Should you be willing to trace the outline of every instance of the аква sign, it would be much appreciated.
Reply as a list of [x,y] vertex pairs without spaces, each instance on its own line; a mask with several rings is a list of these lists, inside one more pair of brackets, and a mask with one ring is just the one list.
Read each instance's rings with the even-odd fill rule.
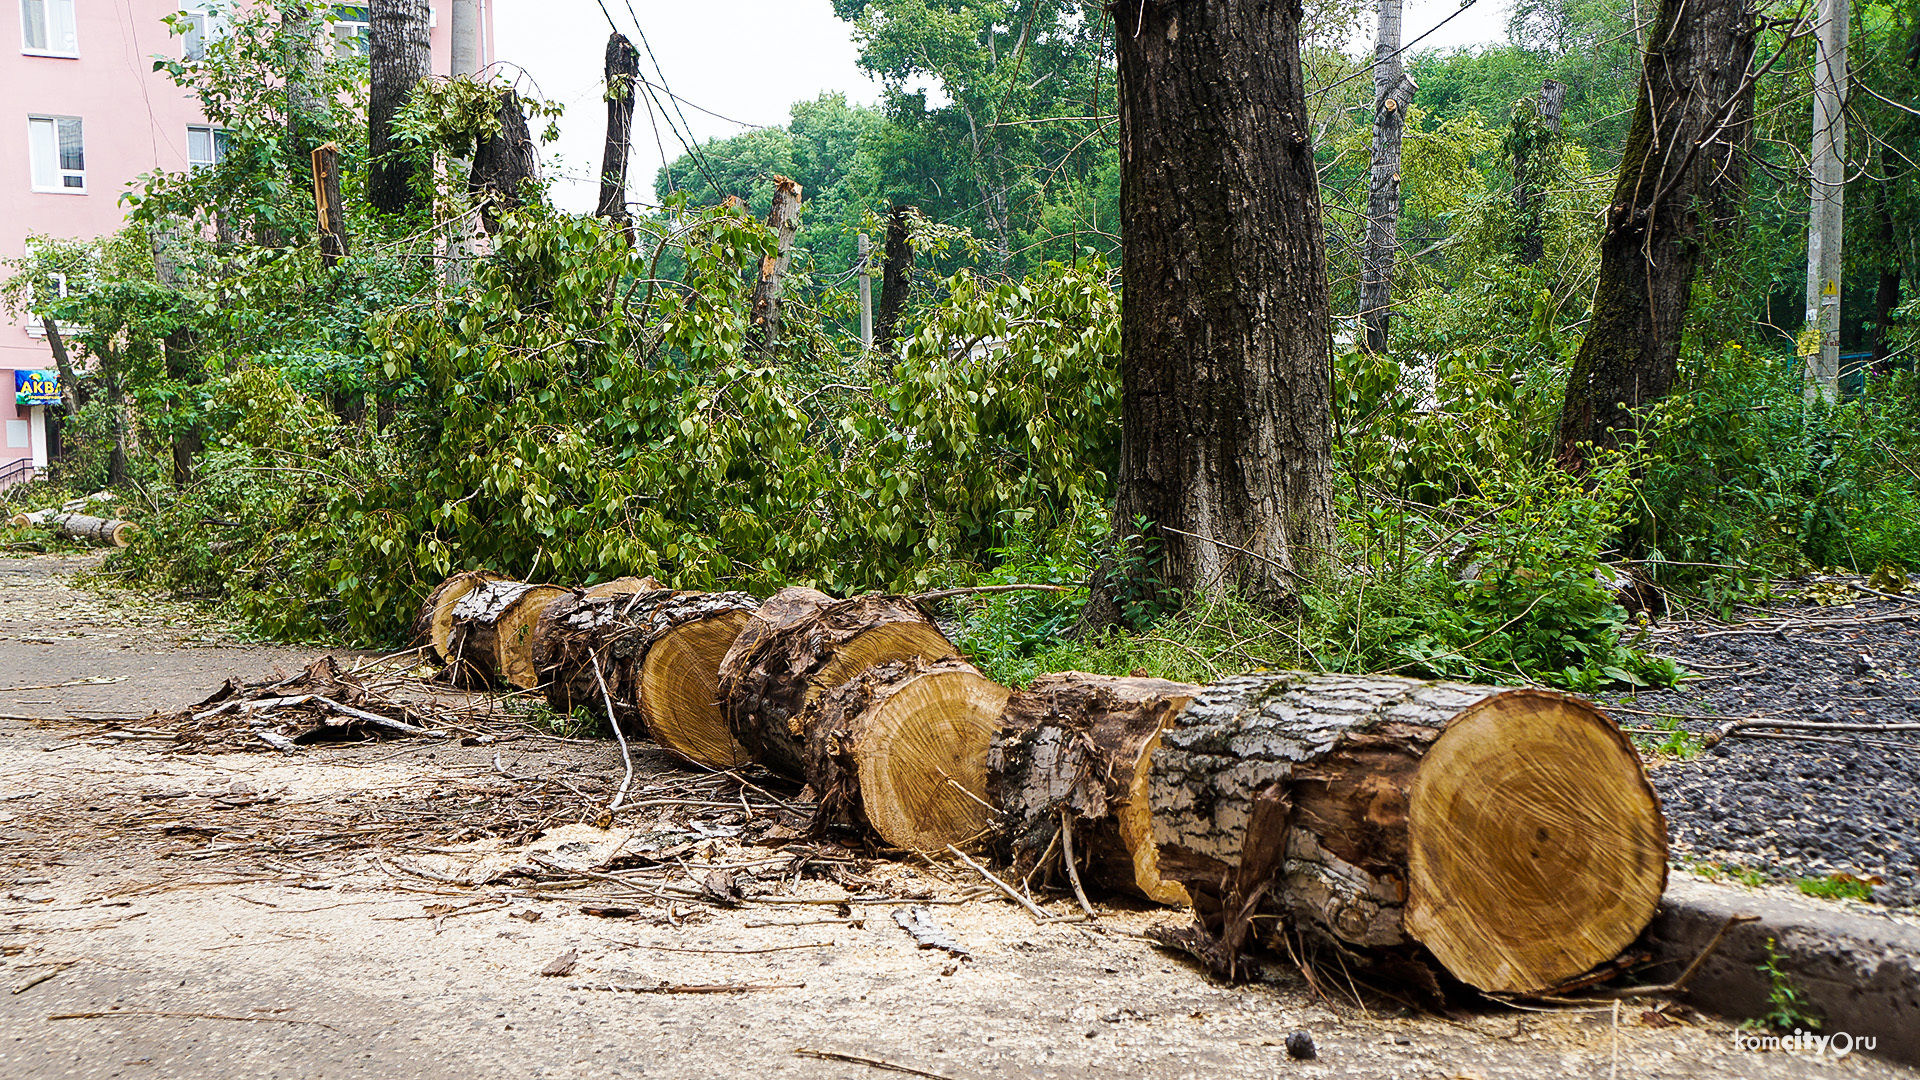
[[57,404],[61,402],[57,372],[43,370],[15,370],[16,404],[23,406]]

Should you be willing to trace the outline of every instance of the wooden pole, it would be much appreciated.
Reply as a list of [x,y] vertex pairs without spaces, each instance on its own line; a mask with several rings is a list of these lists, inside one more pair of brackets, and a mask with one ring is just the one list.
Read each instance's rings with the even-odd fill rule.
[[802,186],[788,176],[775,175],[772,203],[765,223],[776,236],[776,251],[764,257],[752,298],[748,330],[762,349],[771,349],[777,337],[783,281],[791,261],[791,249],[798,226],[802,193]]
[[341,201],[337,143],[328,143],[313,149],[311,156],[313,185],[323,261],[328,268],[335,266],[349,254],[344,210]]
[[609,36],[605,52],[604,69],[607,106],[607,118],[599,196],[596,215],[614,221],[628,221],[625,196],[630,152],[630,137],[639,67],[637,50],[622,34],[615,32]]
[[1849,0],[1819,0],[1816,27],[1811,168],[1811,193],[1805,323],[1798,351],[1808,359],[1806,399],[1833,402],[1838,398],[1839,366],[1839,332],[1843,259],[1843,201],[1845,177],[1846,128],[1841,95],[1848,77]]
[[872,301],[870,263],[870,242],[867,234],[862,233],[858,235],[858,288],[860,311],[860,331],[863,347],[870,349],[874,342],[874,325]]
[[881,295],[875,321],[875,343],[882,352],[891,353],[894,349],[900,317],[904,310],[911,284],[913,250],[909,241],[909,219],[918,211],[911,206],[895,205],[891,210],[884,249]]
[[1374,71],[1376,101],[1366,239],[1363,253],[1360,305],[1366,348],[1371,352],[1383,352],[1387,346],[1393,272],[1397,245],[1397,222],[1400,206],[1401,143],[1405,109],[1416,84],[1405,74],[1401,59],[1402,0],[1380,0]]

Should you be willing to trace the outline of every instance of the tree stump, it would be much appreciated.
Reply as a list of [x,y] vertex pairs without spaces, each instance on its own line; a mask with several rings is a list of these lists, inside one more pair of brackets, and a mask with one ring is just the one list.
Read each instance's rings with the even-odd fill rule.
[[1152,833],[1152,813],[1147,796],[1148,772],[1163,727],[1188,706],[1201,687],[1152,678],[1127,678],[1069,672],[1040,676],[1025,690],[1012,693],[988,758],[988,800],[1003,810],[998,854],[1022,877],[1070,846],[1083,876],[1099,886],[1161,903],[1183,905],[1191,902],[1185,888],[1160,876]]
[[931,661],[915,657],[873,667],[836,686],[804,712],[807,781],[819,796],[816,824],[844,823],[867,828],[895,847],[930,851],[975,842],[993,829],[997,815],[987,796],[987,757],[1010,693],[957,656]]
[[957,651],[918,606],[906,598],[874,595],[838,600],[811,588],[788,588],[771,597],[754,612],[720,664],[718,681],[721,709],[735,738],[760,764],[797,780],[806,776],[805,732],[802,713],[827,692],[866,670],[891,661],[919,658],[931,661],[957,656]]
[[550,604],[535,632],[535,662],[547,679],[549,704],[557,711],[570,712],[579,703],[604,713],[609,700],[615,713],[609,720],[624,724],[638,717],[653,740],[682,758],[707,767],[725,770],[751,760],[733,738],[720,711],[716,684],[719,664],[759,601],[740,592],[704,593],[660,590],[641,593],[567,597]]
[[503,580],[503,576],[490,570],[480,569],[457,572],[446,579],[427,596],[414,623],[414,639],[417,644],[431,646],[434,654],[442,663],[452,659],[447,644],[452,630],[454,605],[471,590],[487,582]]
[[541,612],[552,601],[571,591],[559,586],[492,580],[467,590],[452,606],[452,626],[447,641],[448,662],[454,666],[457,684],[530,689],[538,685],[540,676],[532,657],[532,634]]
[[1664,889],[1668,864],[1664,818],[1635,751],[1613,723],[1588,704],[1562,694],[1380,677],[1283,673],[1236,677],[1206,687],[1163,733],[1147,778],[1159,871],[1189,888],[1200,921],[1184,942],[1220,973],[1231,976],[1256,914],[1279,912],[1290,925],[1349,946],[1409,953],[1416,942],[1461,982],[1495,994],[1546,990],[1613,958],[1649,923]]

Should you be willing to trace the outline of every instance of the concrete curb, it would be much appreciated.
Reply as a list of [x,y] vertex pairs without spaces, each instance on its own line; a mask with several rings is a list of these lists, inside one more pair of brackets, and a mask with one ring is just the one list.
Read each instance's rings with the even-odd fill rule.
[[1759,1018],[1768,1011],[1769,978],[1757,969],[1766,960],[1768,938],[1784,957],[1779,966],[1811,1001],[1811,1011],[1823,1020],[1822,1032],[1876,1038],[1875,1056],[1911,1065],[1920,1065],[1920,928],[1908,922],[1676,876],[1670,883],[1659,913],[1642,939],[1664,965],[1649,974],[1674,979],[1733,915],[1757,915],[1760,921],[1734,926],[1689,982],[1685,998],[1697,1008],[1733,1019]]

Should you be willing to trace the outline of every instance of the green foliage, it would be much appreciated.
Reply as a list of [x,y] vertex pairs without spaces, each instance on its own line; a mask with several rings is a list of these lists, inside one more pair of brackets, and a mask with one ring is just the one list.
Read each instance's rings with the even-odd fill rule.
[[1693,872],[1713,882],[1730,881],[1751,888],[1757,888],[1769,882],[1769,875],[1761,870],[1734,864],[1702,862],[1697,862],[1691,868]]
[[1872,896],[1872,883],[1845,873],[1821,878],[1800,878],[1795,881],[1796,888],[1802,894],[1824,899],[1843,899],[1870,900]]
[[1776,940],[1770,936],[1766,943],[1767,958],[1755,969],[1769,981],[1768,1011],[1763,1017],[1741,1021],[1741,1028],[1768,1028],[1779,1031],[1819,1030],[1822,1022],[1818,1015],[1811,1012],[1811,1003],[1806,991],[1799,987],[1781,965],[1787,957],[1778,951]]

